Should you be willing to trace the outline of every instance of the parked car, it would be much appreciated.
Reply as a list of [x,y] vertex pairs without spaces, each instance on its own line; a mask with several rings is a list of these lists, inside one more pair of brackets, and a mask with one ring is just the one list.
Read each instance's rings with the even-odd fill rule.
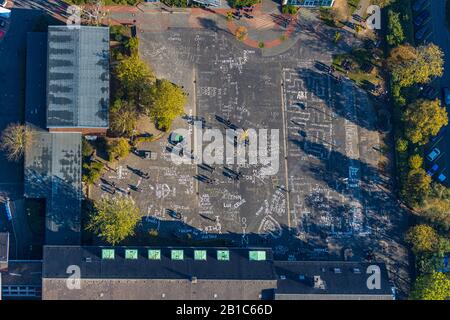
[[434,164],[427,172],[427,175],[432,176],[436,173],[439,168],[438,164]]
[[444,182],[445,181],[447,177],[442,173],[438,176],[438,180],[441,182]]
[[415,34],[415,38],[416,40],[420,40],[424,38],[430,34],[431,34],[432,30],[430,26],[426,25],[418,30]]
[[169,142],[173,144],[177,144],[183,141],[184,139],[185,138],[181,135],[174,132],[172,132],[169,137]]
[[448,106],[450,105],[450,89],[448,87],[444,87],[446,88],[443,88],[443,97],[445,105]]
[[424,8],[424,7],[429,5],[430,4],[429,0],[416,0],[414,3],[413,7],[412,7],[414,12],[418,12]]
[[436,159],[441,153],[441,151],[437,148],[435,148],[427,155],[427,159],[430,161],[432,161],[436,160]]
[[414,24],[416,27],[420,27],[421,26],[430,18],[430,14],[428,10],[422,11],[419,15],[414,18]]

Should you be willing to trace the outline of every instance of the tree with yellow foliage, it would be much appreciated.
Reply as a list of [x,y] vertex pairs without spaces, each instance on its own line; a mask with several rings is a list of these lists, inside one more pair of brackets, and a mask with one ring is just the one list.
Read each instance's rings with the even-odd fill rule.
[[412,143],[422,145],[428,143],[429,137],[438,134],[438,133],[442,127],[448,125],[448,115],[446,109],[440,106],[440,101],[437,99],[433,101],[425,100],[419,100],[407,106],[402,116],[402,119],[405,123],[405,132],[406,136]]
[[403,87],[408,87],[415,84],[424,84],[429,82],[433,76],[438,76],[439,77],[443,75],[443,70],[444,62],[443,58],[444,54],[440,48],[434,44],[430,44],[416,48],[409,45],[401,45],[392,50],[388,61],[388,65],[392,73],[393,79],[398,84]]

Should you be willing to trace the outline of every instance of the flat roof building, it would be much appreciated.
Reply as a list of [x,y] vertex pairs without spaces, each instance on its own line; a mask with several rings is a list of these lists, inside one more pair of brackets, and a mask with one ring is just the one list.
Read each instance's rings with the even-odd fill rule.
[[[275,300],[393,300],[393,294],[385,265],[381,263],[375,263],[344,261],[275,261],[275,268],[278,279],[278,286],[274,293]],[[369,288],[367,282],[374,269],[379,273],[379,289],[375,288]]]
[[[189,248],[131,247],[90,247],[68,246],[44,246],[43,286],[43,299],[149,299],[153,300],[166,299],[194,300],[199,299],[266,299],[271,297],[272,289],[277,283],[273,268],[272,253],[270,249],[253,249],[264,252],[265,259],[250,259],[250,250],[238,248]],[[76,265],[80,267],[81,275],[81,290],[69,290],[66,285],[68,265]]]
[[82,190],[81,177],[82,160],[81,151],[81,133],[53,133],[35,130],[32,137],[32,143],[28,144],[25,154],[24,169],[24,193],[27,198],[46,198],[46,221],[45,244],[70,244],[80,244],[80,229]]
[[28,33],[27,38],[27,76],[25,122],[33,128],[33,141],[26,147],[24,166],[25,184],[24,193],[27,198],[46,198],[46,228],[45,243],[56,245],[80,245],[80,225],[82,192],[81,173],[82,165],[81,134],[104,134],[108,128],[109,94],[109,27],[100,27],[80,26],[75,28],[70,26],[48,26],[48,33]]
[[[355,262],[303,262],[299,261],[289,262],[274,261],[272,250],[267,248],[250,248],[154,247],[134,247],[44,246],[44,253],[42,299],[54,300],[104,299],[108,300],[123,299],[140,300],[144,299],[203,300],[221,299],[225,300],[274,299],[302,299],[306,298],[331,299],[341,298],[352,299],[393,299],[384,264],[373,264],[380,267],[381,289],[373,291],[365,287],[369,275],[366,270],[368,264]],[[70,290],[67,286],[67,268],[72,265],[79,266],[81,281],[79,290]],[[319,275],[329,284],[326,291],[314,289],[314,282],[308,281]],[[343,270],[337,273],[335,269]]]
[[81,26],[77,28],[69,26],[49,26],[48,31],[47,66],[47,128],[51,131],[79,131],[85,133],[105,132],[108,127],[109,93],[109,27],[103,27]]

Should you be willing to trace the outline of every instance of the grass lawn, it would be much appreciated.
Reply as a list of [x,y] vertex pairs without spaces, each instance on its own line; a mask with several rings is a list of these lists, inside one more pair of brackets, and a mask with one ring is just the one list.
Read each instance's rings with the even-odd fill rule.
[[[350,60],[352,68],[348,73],[347,76],[359,86],[362,87],[366,87],[370,83],[377,85],[383,81],[378,76],[381,63],[373,58],[371,51],[361,48],[352,50],[351,54],[342,54],[333,56],[333,64],[336,69],[337,70],[345,74],[346,70],[342,66],[343,60]],[[369,64],[375,67],[370,73],[365,72],[360,68],[365,64]]]

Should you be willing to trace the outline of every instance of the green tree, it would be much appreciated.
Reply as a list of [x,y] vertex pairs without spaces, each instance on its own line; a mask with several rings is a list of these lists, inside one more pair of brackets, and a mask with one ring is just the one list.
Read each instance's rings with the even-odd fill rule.
[[396,46],[402,43],[405,39],[404,31],[403,30],[400,17],[400,13],[390,10],[388,12],[388,33],[386,37],[388,44],[392,46]]
[[116,139],[108,141],[107,148],[107,152],[109,156],[109,161],[111,161],[118,158],[122,158],[128,155],[130,151],[130,146],[128,142],[125,138],[118,138],[120,139]]
[[406,236],[406,240],[412,245],[412,250],[416,255],[429,252],[434,252],[437,250],[439,242],[439,236],[435,230],[429,225],[421,224],[422,225],[417,225],[411,228],[408,232]]
[[139,210],[132,198],[124,197],[104,197],[94,203],[94,212],[91,214],[89,222],[86,229],[93,232],[98,236],[110,244],[114,245],[122,241],[129,236],[133,235],[135,227],[140,219]]
[[235,8],[242,7],[249,7],[254,5],[260,2],[260,0],[228,0],[229,3],[231,7]]
[[155,121],[158,128],[165,131],[169,130],[174,119],[184,114],[184,107],[187,101],[187,97],[183,90],[174,84],[167,80],[163,79],[164,80],[158,80],[151,89],[151,99],[152,101],[151,106],[148,111]]
[[128,137],[132,135],[136,127],[138,116],[135,106],[131,102],[119,99],[113,103],[110,109],[110,127],[111,131],[118,135]]
[[425,198],[426,198],[430,191],[431,177],[427,175],[423,169],[418,169],[409,171],[405,180],[403,183],[403,187],[401,191],[401,196],[409,206],[416,207],[422,204]]
[[448,116],[445,108],[440,106],[440,102],[438,99],[433,101],[423,100],[419,100],[409,105],[405,110],[402,116],[402,119],[405,123],[405,133],[408,139],[413,143],[421,145],[428,143],[429,137],[437,134],[442,127],[448,124]]
[[7,126],[3,131],[0,137],[0,149],[4,151],[8,160],[13,161],[18,161],[23,155],[25,151],[27,144],[31,142],[33,137],[33,133],[31,127],[18,123],[14,123]]
[[93,154],[95,150],[94,148],[89,141],[84,138],[82,140],[82,153],[83,157],[89,157]]
[[408,141],[402,138],[398,138],[396,142],[396,148],[397,152],[403,153],[407,151],[408,149]]
[[121,84],[120,90],[118,90],[119,96],[123,96],[128,101],[133,101],[136,103],[145,107],[149,102],[149,91],[155,81],[155,77],[148,65],[140,59],[138,55],[135,55],[121,60],[114,70],[114,74]]
[[90,185],[94,183],[101,177],[103,169],[104,169],[104,164],[100,162],[87,162],[83,163],[82,170],[82,181],[89,185]]
[[430,274],[420,275],[416,280],[412,290],[410,294],[410,298],[416,300],[448,300],[450,297],[450,280],[448,276],[443,273],[434,271]]
[[414,154],[416,155],[412,155],[408,160],[409,167],[414,170],[416,170],[422,167],[423,162],[423,158],[418,154]]
[[433,44],[427,45],[416,48],[409,45],[401,45],[392,50],[388,61],[388,65],[392,73],[393,79],[398,84],[403,87],[408,87],[414,84],[423,84],[428,83],[433,76],[442,76],[444,62],[443,57],[443,53],[439,47]]
[[429,196],[425,199],[424,204],[421,208],[420,213],[421,215],[433,223],[437,224],[437,225],[445,230],[450,230],[450,189],[438,183],[433,183],[431,187],[431,191]]
[[139,39],[136,37],[130,37],[125,44],[125,48],[127,49],[130,54],[130,56],[136,56],[138,55],[139,47]]

